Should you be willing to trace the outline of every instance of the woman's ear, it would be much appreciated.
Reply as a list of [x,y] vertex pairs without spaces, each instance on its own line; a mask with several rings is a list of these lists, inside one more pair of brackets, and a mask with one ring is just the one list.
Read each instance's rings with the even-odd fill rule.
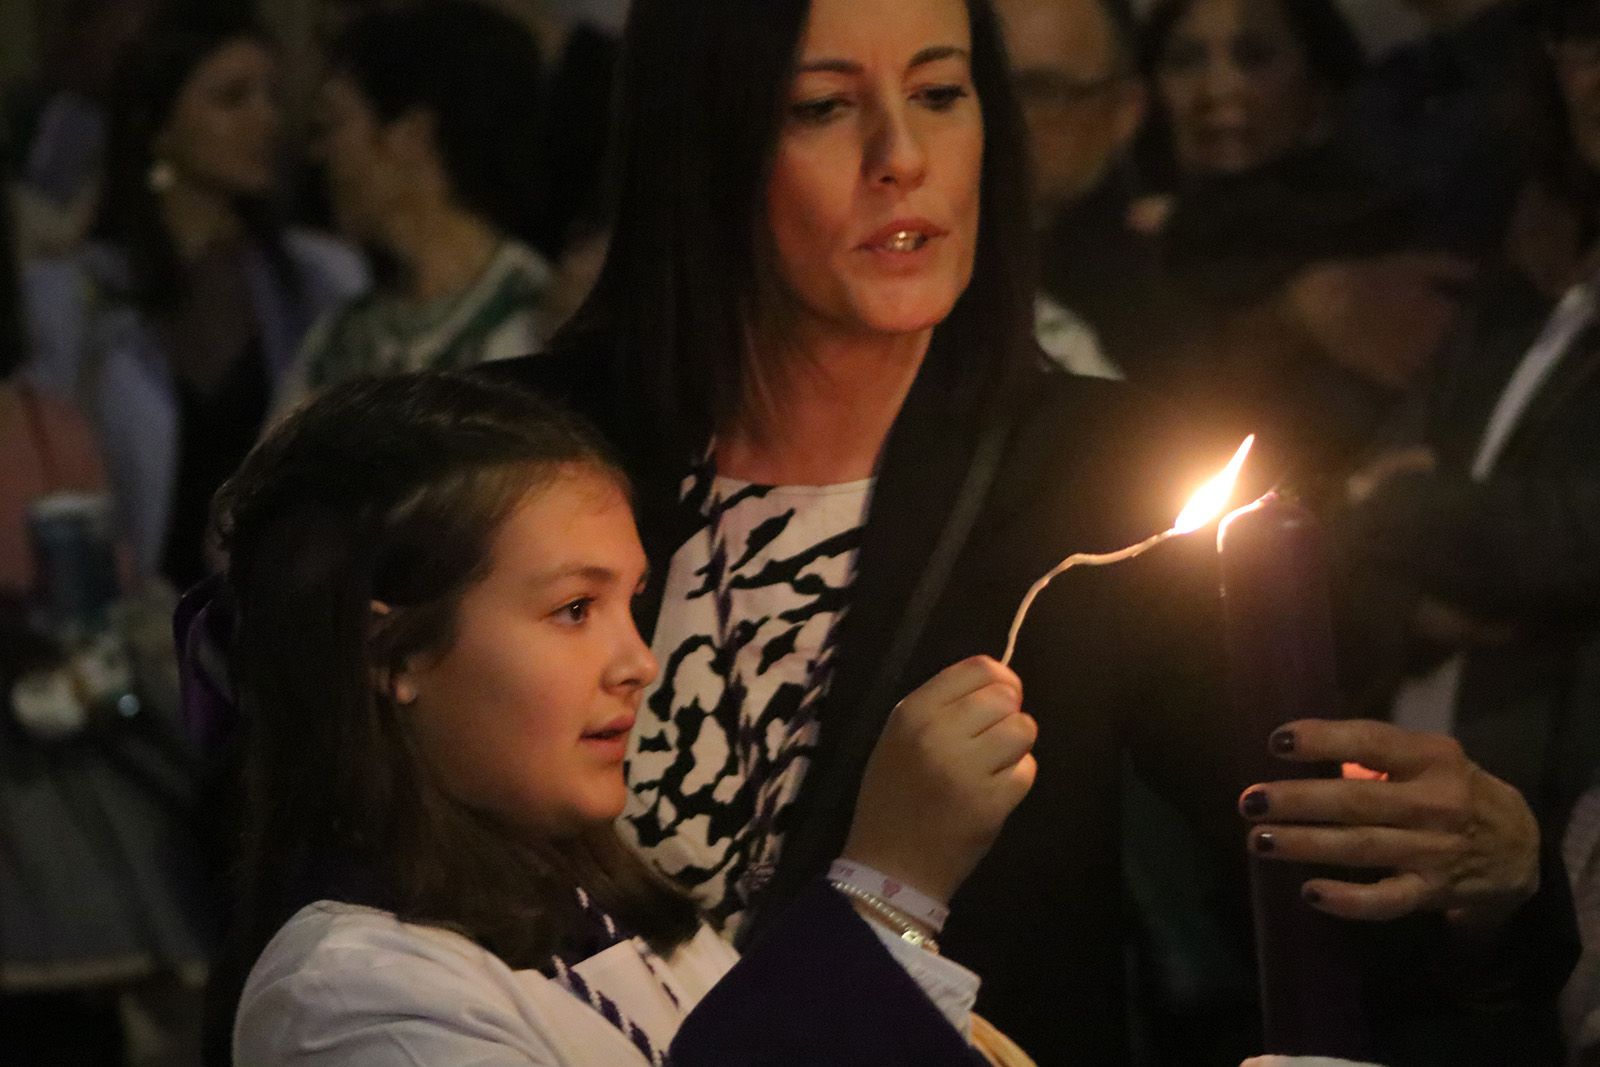
[[[415,703],[417,696],[416,684],[409,669],[403,668],[397,671],[379,670],[376,674],[374,681],[378,688],[388,693],[397,706],[407,706]],[[374,624],[392,614],[392,609],[384,602],[374,599],[370,603]]]

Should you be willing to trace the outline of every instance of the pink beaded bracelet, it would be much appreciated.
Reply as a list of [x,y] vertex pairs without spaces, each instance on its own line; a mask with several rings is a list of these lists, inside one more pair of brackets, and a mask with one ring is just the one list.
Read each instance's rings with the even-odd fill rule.
[[941,932],[949,916],[949,909],[916,889],[855,861],[841,858],[834,861],[829,869],[828,878],[830,882],[851,887],[885,902],[914,920],[928,927],[936,935]]

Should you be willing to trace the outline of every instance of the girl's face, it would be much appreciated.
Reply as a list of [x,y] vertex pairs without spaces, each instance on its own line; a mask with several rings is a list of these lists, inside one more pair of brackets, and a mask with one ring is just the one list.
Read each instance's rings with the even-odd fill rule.
[[965,0],[813,0],[767,189],[766,221],[775,253],[779,302],[804,331],[837,334],[905,334],[930,329],[947,315],[971,278],[978,231],[984,127],[970,68],[970,33]]
[[175,100],[170,118],[152,146],[155,157],[170,164],[184,182],[230,197],[266,195],[273,188],[282,123],[277,94],[276,65],[271,53],[257,41],[240,39],[224,45],[197,66]]
[[1230,173],[1261,165],[1315,139],[1326,122],[1330,102],[1309,68],[1305,53],[1276,0],[1194,0],[1176,23],[1158,63],[1157,86],[1172,125],[1176,158],[1183,174]]
[[635,628],[631,607],[647,565],[625,494],[609,476],[576,465],[527,496],[493,536],[488,574],[464,594],[458,611],[454,641],[445,652],[416,660],[391,681],[401,714],[410,716],[419,748],[451,795],[473,808],[532,833],[563,833],[618,817],[627,798],[622,764],[642,694],[657,672],[657,664]]

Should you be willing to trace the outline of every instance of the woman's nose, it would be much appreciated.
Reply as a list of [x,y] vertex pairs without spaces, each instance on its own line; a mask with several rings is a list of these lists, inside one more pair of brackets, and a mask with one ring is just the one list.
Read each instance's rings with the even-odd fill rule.
[[883,102],[876,109],[874,128],[870,131],[866,157],[869,178],[875,183],[910,188],[920,185],[927,171],[927,153],[912,122],[908,103],[896,100]]

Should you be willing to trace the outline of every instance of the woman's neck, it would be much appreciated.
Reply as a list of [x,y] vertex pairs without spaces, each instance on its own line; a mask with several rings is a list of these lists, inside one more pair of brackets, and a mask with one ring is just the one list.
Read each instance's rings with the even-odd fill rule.
[[409,300],[422,303],[463,291],[480,278],[491,262],[501,241],[500,235],[478,217],[449,205],[442,205],[401,216],[393,222],[387,243],[402,269],[401,293]]
[[927,353],[932,330],[910,335],[812,338],[805,343],[778,347],[753,345],[752,372],[741,413],[718,433],[715,457],[720,474],[760,484],[826,485],[865,479],[873,474],[884,443]]
[[193,263],[215,246],[237,238],[242,231],[242,222],[231,199],[180,180],[163,193],[161,200],[162,216],[180,259],[186,263]]

